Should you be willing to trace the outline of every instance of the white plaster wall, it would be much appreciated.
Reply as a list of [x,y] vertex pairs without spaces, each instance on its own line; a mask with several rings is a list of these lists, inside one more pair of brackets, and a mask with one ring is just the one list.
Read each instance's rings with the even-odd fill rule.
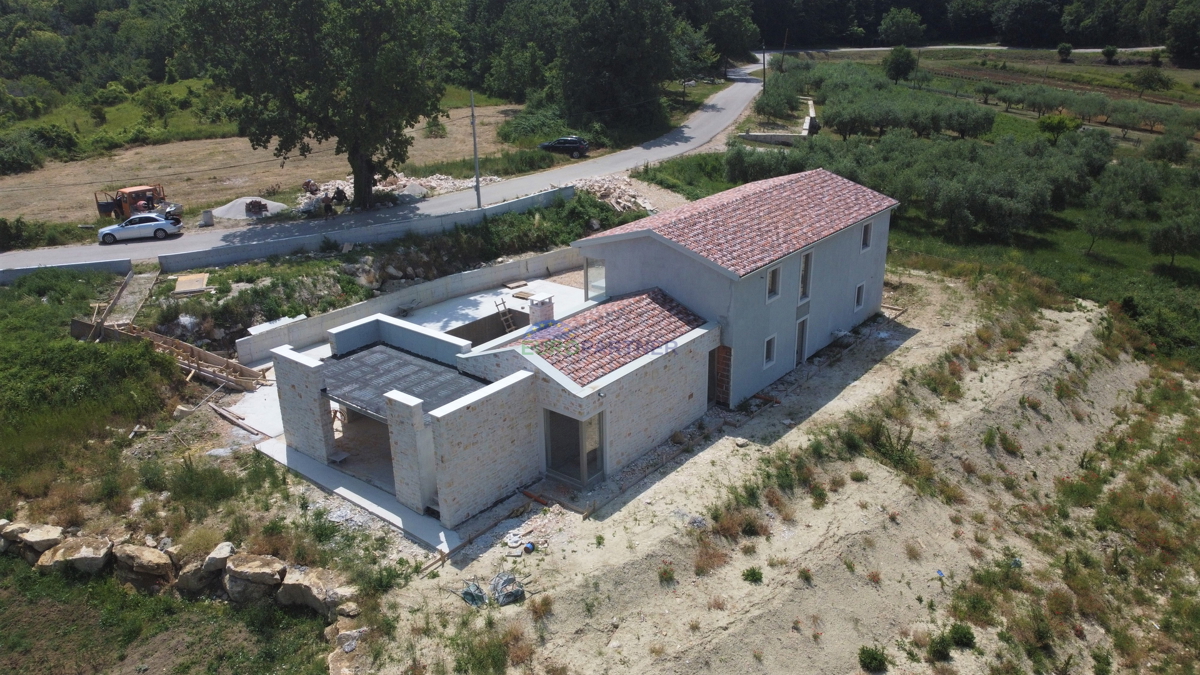
[[[862,223],[825,238],[808,248],[790,255],[770,266],[757,270],[738,281],[734,288],[734,300],[724,343],[732,347],[731,405],[735,406],[795,368],[801,256],[807,251],[813,253],[807,314],[809,318],[806,358],[834,340],[834,331],[847,331],[878,312],[881,303],[890,215],[889,210],[872,218],[873,227],[871,248],[861,251]],[[779,296],[768,303],[766,295],[768,269],[781,267],[781,287]],[[776,358],[773,366],[764,368],[765,340],[772,335],[776,335]],[[864,306],[858,310],[854,309],[855,289],[859,283],[865,283]]]
[[441,522],[447,527],[453,528],[518,488],[535,480],[542,472],[541,411],[537,404],[533,373],[521,372],[505,378],[455,402],[429,413],[436,460],[438,500]]
[[696,314],[708,320],[724,324],[730,310],[732,279],[664,243],[647,236],[615,241],[610,243],[589,243],[579,246],[580,253],[589,258],[601,258],[605,261],[606,293],[609,297],[642,291],[654,287],[660,288]]

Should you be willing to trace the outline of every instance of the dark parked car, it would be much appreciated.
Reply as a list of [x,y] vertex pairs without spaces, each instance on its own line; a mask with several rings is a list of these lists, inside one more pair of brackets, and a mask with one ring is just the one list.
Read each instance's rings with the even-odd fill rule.
[[569,136],[546,142],[540,144],[538,148],[552,152],[568,153],[572,158],[578,158],[586,154],[589,148],[587,141],[577,136]]

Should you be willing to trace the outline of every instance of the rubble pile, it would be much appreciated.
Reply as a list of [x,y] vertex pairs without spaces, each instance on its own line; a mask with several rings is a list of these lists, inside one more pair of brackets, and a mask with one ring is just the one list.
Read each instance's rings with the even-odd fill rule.
[[632,182],[628,177],[610,175],[585,178],[569,183],[580,191],[586,192],[605,202],[619,212],[639,210],[651,211],[654,207],[649,200],[639,194],[633,186]]
[[[473,188],[475,184],[474,178],[464,179],[456,179],[448,175],[438,174],[420,178],[408,177],[401,172],[385,179],[376,175],[376,190],[401,194],[408,194],[419,198],[429,193],[443,194]],[[353,176],[347,176],[346,180],[334,180],[318,184],[317,198],[326,193],[333,195],[340,187],[351,201],[354,197]],[[301,206],[307,205],[315,197],[302,191],[296,197],[296,203]],[[480,185],[486,185],[502,181],[501,177],[488,175],[480,177]]]

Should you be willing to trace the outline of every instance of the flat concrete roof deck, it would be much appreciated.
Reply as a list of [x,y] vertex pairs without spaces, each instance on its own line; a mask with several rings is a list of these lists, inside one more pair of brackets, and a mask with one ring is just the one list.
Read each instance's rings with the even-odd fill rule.
[[556,317],[564,316],[576,311],[586,304],[583,289],[560,284],[543,279],[528,280],[527,285],[512,289],[501,287],[479,293],[457,297],[411,311],[403,320],[428,328],[445,332],[497,313],[495,302],[503,299],[508,309],[529,313],[529,300],[514,297],[515,293],[549,294],[553,296]]
[[329,397],[379,421],[386,422],[387,414],[384,394],[394,389],[423,400],[426,413],[485,387],[486,382],[463,374],[456,369],[412,354],[388,345],[380,344],[339,357],[325,359],[326,392]]

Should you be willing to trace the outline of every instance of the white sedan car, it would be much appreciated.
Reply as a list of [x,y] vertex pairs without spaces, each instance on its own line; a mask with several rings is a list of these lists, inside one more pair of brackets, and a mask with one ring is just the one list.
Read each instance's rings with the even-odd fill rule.
[[172,234],[180,233],[182,229],[179,219],[170,219],[158,214],[139,214],[131,217],[122,223],[102,228],[97,233],[100,242],[104,244],[113,244],[118,240],[151,237],[161,240]]

